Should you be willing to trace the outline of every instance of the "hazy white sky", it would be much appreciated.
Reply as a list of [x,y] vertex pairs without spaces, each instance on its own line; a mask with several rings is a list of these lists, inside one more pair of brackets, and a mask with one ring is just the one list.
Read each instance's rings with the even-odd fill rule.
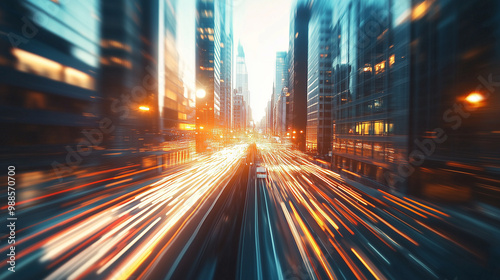
[[[272,93],[275,65],[275,56],[277,51],[288,51],[288,38],[289,20],[291,0],[232,0],[233,9],[234,55],[236,57],[238,40],[240,40],[245,52],[248,74],[251,104],[254,120],[259,121],[265,114],[265,108]],[[178,31],[177,35],[181,65],[186,75],[186,82],[194,83],[194,60],[195,0],[178,0]]]

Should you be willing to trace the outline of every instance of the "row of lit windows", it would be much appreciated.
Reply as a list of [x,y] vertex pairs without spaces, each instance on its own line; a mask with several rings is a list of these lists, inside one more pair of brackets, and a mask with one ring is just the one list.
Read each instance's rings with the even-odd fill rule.
[[104,48],[109,48],[122,49],[130,52],[131,50],[131,49],[130,45],[126,44],[124,44],[121,42],[114,40],[107,39],[109,40],[103,39],[101,42],[101,46]]
[[204,10],[201,12],[201,16],[204,18],[213,18],[213,11],[211,10]]
[[394,162],[394,155],[395,151],[392,143],[377,142],[343,139],[337,139],[333,143],[334,152],[341,153],[345,153],[363,157],[368,158],[372,158],[376,160],[390,163]]
[[214,29],[212,28],[201,28],[201,27],[197,29],[200,34],[214,34]]
[[385,120],[379,120],[377,121],[371,121],[357,122],[353,125],[349,124],[341,124],[337,125],[336,130],[336,134],[344,134],[365,135],[373,135],[377,136],[386,135],[392,135],[393,133],[394,126],[392,122]]
[[202,39],[208,39],[210,41],[214,41],[214,36],[212,35],[205,35],[201,34],[200,37]]
[[81,71],[61,64],[60,63],[15,47],[12,51],[17,60],[16,69],[20,71],[33,74],[54,80],[80,87],[92,90],[95,90],[95,82],[93,77]]
[[101,58],[101,62],[103,65],[107,65],[122,66],[126,68],[131,69],[132,68],[132,64],[129,60],[122,58],[112,56],[114,57],[109,57],[107,58],[103,57]]

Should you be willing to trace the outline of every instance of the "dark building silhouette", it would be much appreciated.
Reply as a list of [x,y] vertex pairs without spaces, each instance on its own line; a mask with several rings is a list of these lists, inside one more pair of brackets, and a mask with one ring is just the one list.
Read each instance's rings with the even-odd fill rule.
[[[82,131],[99,128],[100,103],[102,96],[98,89],[99,79],[99,39],[100,18],[99,1],[90,1],[72,3],[70,8],[67,3],[56,3],[49,1],[1,1],[0,6],[0,66],[1,70],[0,81],[0,127],[7,132],[0,137],[2,158],[18,168],[24,170],[35,168],[50,168],[53,161],[64,162],[68,152],[65,148],[73,149],[83,138]],[[78,160],[74,159],[74,165],[79,164]]]
[[308,46],[308,26],[310,15],[310,4],[300,0],[292,9],[290,21],[289,46],[288,58],[289,66],[289,81],[288,85],[290,94],[286,110],[287,112],[287,132],[291,134],[293,144],[301,151],[305,151],[306,147],[307,105],[307,90]]

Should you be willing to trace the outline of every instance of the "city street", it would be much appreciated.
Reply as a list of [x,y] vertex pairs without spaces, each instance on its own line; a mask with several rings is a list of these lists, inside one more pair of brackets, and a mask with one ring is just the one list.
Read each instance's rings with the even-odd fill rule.
[[0,280],[130,279],[257,280],[339,279],[352,280],[500,280],[500,0],[491,0],[112,0],[18,0],[0,2],[0,157],[2,189],[0,195],[3,224],[0,233]]
[[[158,177],[143,179],[126,176],[113,183],[97,183],[91,188],[75,189],[64,197],[44,200],[18,211],[17,263],[15,275],[3,270],[0,279],[94,279],[98,278],[121,279],[475,279],[479,274],[484,280],[498,274],[499,236],[498,229],[462,214],[458,210],[446,209],[430,203],[352,184],[335,173],[312,164],[305,155],[276,144],[260,143],[256,145],[241,144],[206,155]],[[266,166],[268,174],[266,179],[255,178],[256,166]],[[9,265],[4,259],[2,267]]]

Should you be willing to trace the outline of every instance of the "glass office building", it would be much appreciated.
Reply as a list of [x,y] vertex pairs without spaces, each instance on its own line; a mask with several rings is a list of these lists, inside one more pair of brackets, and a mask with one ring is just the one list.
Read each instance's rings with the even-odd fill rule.
[[274,111],[275,109],[273,124],[274,130],[276,135],[282,136],[286,135],[286,96],[287,90],[283,90],[288,87],[288,71],[287,52],[277,52],[276,55],[275,82],[275,100]]
[[332,168],[354,178],[368,178],[370,183],[379,184],[401,189],[405,189],[406,181],[396,182],[390,178],[398,172],[398,166],[406,157],[408,149],[409,93],[409,69],[410,29],[407,14],[411,7],[409,1],[353,1],[336,1],[333,13],[333,38],[332,52],[333,98],[332,102],[333,118],[333,145]]
[[473,1],[414,1],[414,8],[410,14],[411,24],[411,82],[409,148],[408,163],[402,167],[399,177],[409,177],[409,188],[412,193],[426,197],[459,201],[473,199],[499,205],[500,191],[498,180],[500,176],[500,151],[498,147],[500,140],[500,121],[498,114],[500,107],[500,98],[498,94],[500,83],[500,2],[495,0]]
[[25,1],[1,1],[0,6],[0,66],[2,74],[0,78],[0,103],[2,108],[0,112],[0,122],[3,130],[8,132],[2,138],[2,149],[9,146],[8,150],[2,150],[2,155],[17,162],[9,162],[19,168],[36,168],[36,165],[49,166],[56,159],[64,158],[67,153],[63,146],[78,143],[82,136],[81,131],[85,129],[98,128],[99,104],[102,94],[97,90],[99,83],[99,66],[100,16],[99,1],[92,0],[75,3],[48,1],[27,0]]
[[196,85],[197,89],[205,90],[205,96],[197,98],[196,107],[196,119],[197,127],[202,127],[206,130],[211,130],[218,127],[220,119],[220,96],[221,62],[221,22],[220,5],[225,5],[219,1],[196,0],[196,5],[196,69]]
[[297,1],[294,7],[292,7],[290,19],[288,60],[289,66],[289,81],[288,85],[290,94],[288,97],[286,110],[287,114],[287,133],[290,133],[294,146],[300,150],[305,152],[306,146],[306,138],[307,110],[306,106],[307,102],[307,70],[308,66],[307,62],[308,58],[308,24],[310,16],[310,6],[308,2],[304,1]]
[[309,22],[308,57],[307,98],[307,117],[306,150],[310,153],[316,154],[322,157],[327,156],[329,151],[331,151],[331,141],[332,133],[331,128],[332,116],[331,112],[332,88],[332,71],[331,67],[332,61],[331,51],[332,35],[332,10],[330,1],[319,1],[314,4],[312,8],[311,18]]
[[227,130],[232,128],[232,113],[233,85],[232,81],[233,73],[233,18],[232,5],[229,0],[225,0],[225,3],[221,7],[221,26],[224,28],[221,28],[221,68],[220,91],[221,115],[220,119],[222,127]]

